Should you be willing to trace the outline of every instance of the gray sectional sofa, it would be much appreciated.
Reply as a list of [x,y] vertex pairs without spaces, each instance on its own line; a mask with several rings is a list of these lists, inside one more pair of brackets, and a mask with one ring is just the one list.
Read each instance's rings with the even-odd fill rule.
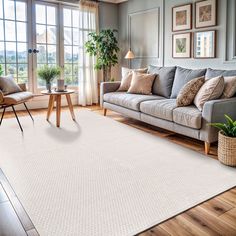
[[215,122],[220,122],[224,121],[224,114],[227,114],[236,120],[236,98],[212,100],[205,103],[202,113],[193,105],[185,107],[176,107],[176,97],[183,86],[189,81],[197,77],[205,75],[207,80],[220,75],[227,76],[236,76],[236,70],[229,71],[208,69],[194,70],[177,67],[163,67],[149,66],[148,73],[154,73],[159,75],[154,82],[152,90],[152,95],[129,94],[125,92],[116,92],[120,85],[120,82],[105,82],[101,84],[100,95],[101,106],[104,108],[104,116],[106,113],[107,109],[115,111],[124,115],[147,123],[159,127],[200,140],[205,141],[205,151],[208,155],[210,148],[210,144],[218,140],[218,130],[208,125],[208,123]]

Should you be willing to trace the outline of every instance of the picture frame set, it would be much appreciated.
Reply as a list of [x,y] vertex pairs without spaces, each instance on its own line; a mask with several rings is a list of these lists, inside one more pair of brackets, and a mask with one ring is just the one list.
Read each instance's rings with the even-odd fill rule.
[[[182,32],[185,31],[192,30],[192,15],[193,3],[188,4],[176,6],[172,8],[172,30],[175,34],[172,35],[172,57],[181,59],[182,58],[191,58],[193,53],[193,58],[199,59],[210,58],[216,58],[216,30],[207,29],[203,31],[189,32]],[[202,28],[213,27],[217,25],[217,0],[202,0],[194,3],[195,7],[195,28],[198,29]],[[192,54],[192,44],[194,51]]]

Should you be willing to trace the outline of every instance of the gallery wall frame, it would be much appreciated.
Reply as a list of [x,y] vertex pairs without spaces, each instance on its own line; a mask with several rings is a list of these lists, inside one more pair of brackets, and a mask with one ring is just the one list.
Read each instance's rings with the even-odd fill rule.
[[181,33],[173,34],[172,37],[172,58],[179,59],[188,59],[192,57],[192,33],[190,32],[186,32],[188,33]]
[[172,32],[176,32],[180,31],[191,30],[192,28],[192,3],[189,4],[181,5],[180,5],[172,7]]
[[[215,30],[204,30],[202,31],[197,31],[193,33],[193,58],[198,59],[211,59],[216,58],[216,54],[217,36],[217,31]],[[212,54],[210,55],[196,55],[196,51],[199,46],[197,43],[196,39],[198,36],[198,34],[212,34],[213,38],[212,39],[212,44],[211,46],[212,50]],[[209,45],[205,47],[208,49],[209,49]],[[205,42],[204,43],[205,45]],[[200,46],[201,48],[201,45]]]
[[203,0],[195,2],[195,27],[196,29],[213,27],[213,26],[217,26],[217,15],[218,9],[217,0]]

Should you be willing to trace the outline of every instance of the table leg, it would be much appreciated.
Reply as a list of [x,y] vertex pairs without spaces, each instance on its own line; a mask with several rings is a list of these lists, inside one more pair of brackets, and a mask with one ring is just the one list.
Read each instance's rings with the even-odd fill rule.
[[47,116],[47,120],[48,122],[53,109],[55,99],[54,95],[50,95],[48,106]]
[[69,109],[73,120],[75,121],[75,116],[73,107],[71,99],[70,94],[66,94],[66,97]]
[[60,123],[61,109],[61,95],[57,95],[56,100],[57,104],[56,111],[56,123],[57,127],[60,127]]

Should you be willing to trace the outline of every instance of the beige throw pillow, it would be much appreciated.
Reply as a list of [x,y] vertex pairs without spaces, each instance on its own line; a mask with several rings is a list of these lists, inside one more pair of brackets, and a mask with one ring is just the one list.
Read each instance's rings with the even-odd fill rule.
[[18,85],[15,81],[13,77],[11,76],[6,76],[4,77],[0,77],[0,90],[4,93],[2,94],[7,95],[13,93],[22,92],[21,88]]
[[194,103],[199,110],[202,111],[204,105],[207,101],[216,99],[220,98],[223,92],[224,88],[224,79],[222,76],[218,76],[220,77],[217,77],[207,80],[200,89],[196,96],[194,100]]
[[156,77],[156,74],[144,74],[136,72],[133,72],[133,74],[130,89],[129,87],[128,93],[141,94],[147,95],[152,94],[152,86],[154,81]]
[[193,79],[186,84],[184,86],[180,91],[177,97],[176,102],[178,107],[191,105],[192,104],[195,97],[201,87],[204,83],[205,82],[205,78],[204,76]]
[[132,79],[132,73],[133,71],[141,73],[147,73],[147,68],[137,69],[131,69],[123,67],[122,68],[122,77],[121,84],[118,90],[116,91],[123,91],[127,92],[130,87]]
[[133,69],[128,68],[124,67],[122,67],[121,71],[122,69],[122,78],[125,76],[129,73],[135,71],[136,72],[143,73],[147,73],[148,69],[148,68]]
[[234,96],[236,92],[236,76],[232,76],[228,77],[224,77],[224,86],[225,84],[223,94],[221,97],[222,98],[230,98]]
[[127,73],[123,78],[122,76],[121,84],[118,90],[116,91],[129,91],[127,90],[131,87],[130,86],[132,79],[132,72]]

